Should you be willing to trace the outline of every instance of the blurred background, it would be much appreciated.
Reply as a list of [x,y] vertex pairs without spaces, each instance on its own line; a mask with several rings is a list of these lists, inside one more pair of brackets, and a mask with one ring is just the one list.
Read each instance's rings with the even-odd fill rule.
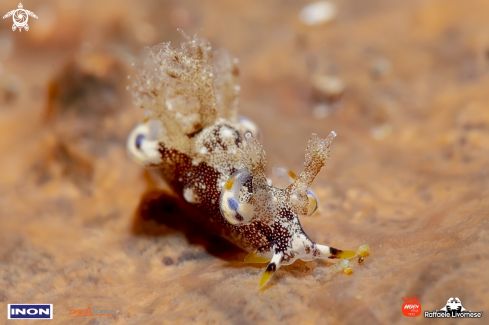
[[[28,17],[29,30],[12,31],[12,16],[0,20],[0,301],[0,319],[6,319],[7,303],[54,303],[56,324],[99,324],[226,323],[388,324],[413,322],[401,313],[402,297],[420,295],[423,312],[441,309],[449,297],[459,297],[467,310],[489,311],[488,243],[489,239],[489,2],[483,0],[343,1],[114,1],[22,1],[23,8],[34,12],[39,18]],[[258,283],[263,267],[242,264],[245,253],[197,228],[162,191],[157,190],[145,172],[125,156],[125,139],[144,114],[132,106],[130,88],[138,67],[146,58],[145,47],[169,41],[177,48],[184,39],[177,29],[208,38],[216,50],[223,47],[240,60],[241,114],[255,120],[261,129],[269,168],[280,163],[300,172],[307,141],[312,131],[324,137],[332,130],[339,133],[332,146],[331,159],[314,183],[321,210],[314,216],[300,219],[307,234],[317,242],[352,250],[367,242],[372,254],[362,265],[355,262],[353,275],[340,274],[323,261],[299,262],[280,269],[271,284],[259,291]],[[69,310],[87,308],[118,309],[115,316],[70,318]],[[19,2],[7,0],[0,3],[0,16],[18,8]],[[414,320],[426,322],[422,315]]]

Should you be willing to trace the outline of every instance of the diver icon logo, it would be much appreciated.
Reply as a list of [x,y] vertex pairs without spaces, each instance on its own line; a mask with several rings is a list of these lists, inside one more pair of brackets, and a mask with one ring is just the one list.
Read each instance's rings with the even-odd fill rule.
[[453,317],[457,311],[459,313],[466,310],[462,305],[462,304],[459,298],[458,297],[454,298],[453,297],[449,298],[445,307],[439,310],[443,311],[450,312]]
[[483,314],[483,311],[477,312],[472,312],[463,307],[461,301],[458,297],[452,297],[447,300],[446,306],[438,310],[431,312],[425,311],[424,315],[426,319],[427,318],[481,318]]
[[18,8],[9,12],[5,15],[4,14],[3,19],[13,16],[13,21],[12,30],[14,31],[18,28],[20,33],[23,27],[27,32],[29,29],[29,27],[27,23],[28,21],[28,16],[38,19],[37,15],[36,15],[32,12],[28,10],[23,9],[23,5],[19,2]]

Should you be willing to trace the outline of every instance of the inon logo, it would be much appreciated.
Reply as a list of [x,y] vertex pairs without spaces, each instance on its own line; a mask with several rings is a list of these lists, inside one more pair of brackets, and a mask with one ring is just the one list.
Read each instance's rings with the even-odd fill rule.
[[420,315],[421,313],[421,306],[418,302],[420,301],[421,297],[417,299],[415,295],[414,297],[410,299],[408,295],[407,298],[402,298],[405,302],[402,307],[402,311],[405,316],[410,317],[415,317]]
[[53,304],[8,304],[8,319],[53,319]]

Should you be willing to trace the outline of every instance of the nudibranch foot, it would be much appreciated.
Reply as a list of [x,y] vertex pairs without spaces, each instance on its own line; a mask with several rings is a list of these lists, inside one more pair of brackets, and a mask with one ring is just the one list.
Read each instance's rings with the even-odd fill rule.
[[334,259],[349,260],[358,254],[354,251],[344,251],[331,247],[314,243],[312,241],[312,246],[306,246],[307,248],[303,251],[294,251],[292,255],[289,253],[284,254],[284,252],[279,250],[276,246],[274,247],[275,251],[271,259],[264,256],[270,255],[270,253],[266,254],[260,253],[260,249],[249,254],[245,260],[245,262],[252,263],[264,263],[270,261],[265,271],[262,275],[260,283],[260,287],[266,284],[272,276],[278,269],[282,265],[288,265],[293,263],[298,258],[304,261],[310,261],[314,259]]

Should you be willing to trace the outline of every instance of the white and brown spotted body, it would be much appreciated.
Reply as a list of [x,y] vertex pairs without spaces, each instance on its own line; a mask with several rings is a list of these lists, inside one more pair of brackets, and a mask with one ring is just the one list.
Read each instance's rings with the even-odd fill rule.
[[304,171],[297,178],[292,172],[288,173],[293,181],[286,189],[279,189],[269,185],[264,169],[266,163],[265,153],[257,140],[259,130],[251,121],[237,116],[239,87],[237,81],[236,60],[232,60],[225,51],[212,52],[210,45],[205,39],[186,37],[187,41],[178,50],[165,43],[151,49],[152,66],[141,69],[133,87],[134,104],[147,112],[146,122],[139,125],[130,134],[127,145],[128,152],[135,161],[152,170],[152,175],[166,181],[178,196],[197,212],[194,217],[211,225],[214,232],[249,252],[246,262],[270,262],[261,280],[262,286],[282,264],[292,264],[296,259],[309,260],[316,258],[351,258],[356,252],[348,252],[317,244],[305,234],[300,224],[298,216],[311,214],[317,207],[316,198],[310,187],[314,178],[329,158],[329,146],[335,135],[334,131],[324,140],[313,134],[308,144]]

